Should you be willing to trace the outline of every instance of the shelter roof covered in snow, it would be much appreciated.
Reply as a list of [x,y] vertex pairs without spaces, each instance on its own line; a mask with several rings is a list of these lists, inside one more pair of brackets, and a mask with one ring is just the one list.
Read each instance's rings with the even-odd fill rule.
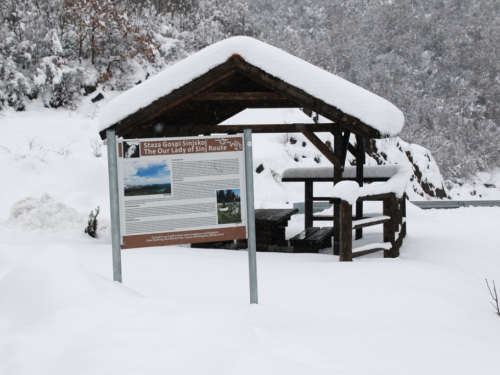
[[[339,126],[353,133],[371,138],[377,138],[398,135],[404,123],[404,117],[401,111],[388,101],[356,85],[272,46],[252,38],[239,36],[230,38],[212,45],[179,62],[116,98],[103,111],[100,118],[100,130],[102,139],[106,137],[105,130],[113,128],[120,137],[139,138],[155,136],[182,136],[226,131],[231,133],[233,129],[216,129],[217,125],[247,108],[270,108],[299,107],[316,113],[332,121],[332,129],[325,125],[311,127],[311,131],[330,131]],[[269,131],[287,132],[289,129],[275,127]]]

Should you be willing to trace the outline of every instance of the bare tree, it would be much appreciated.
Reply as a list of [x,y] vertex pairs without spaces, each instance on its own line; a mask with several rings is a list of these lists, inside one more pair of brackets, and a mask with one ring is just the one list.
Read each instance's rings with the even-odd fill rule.
[[491,302],[490,302],[496,310],[496,312],[500,317],[500,313],[499,302],[498,297],[494,280],[492,281],[493,287],[493,289],[490,288],[489,284],[487,279],[486,278],[486,283],[490,294],[492,298],[495,303]]

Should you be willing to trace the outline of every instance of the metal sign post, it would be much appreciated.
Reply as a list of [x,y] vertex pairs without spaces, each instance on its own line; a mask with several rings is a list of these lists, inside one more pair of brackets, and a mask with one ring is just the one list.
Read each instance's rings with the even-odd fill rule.
[[249,273],[250,289],[250,304],[258,304],[257,272],[256,265],[256,248],[254,198],[253,173],[252,146],[252,133],[251,129],[244,129],[244,142],[246,185],[247,213],[248,243]]
[[114,281],[122,282],[121,257],[121,241],[120,226],[119,203],[118,181],[117,162],[117,145],[115,131],[113,130],[107,130],[108,169],[109,173],[110,208],[111,216],[112,246],[113,268],[113,277]]

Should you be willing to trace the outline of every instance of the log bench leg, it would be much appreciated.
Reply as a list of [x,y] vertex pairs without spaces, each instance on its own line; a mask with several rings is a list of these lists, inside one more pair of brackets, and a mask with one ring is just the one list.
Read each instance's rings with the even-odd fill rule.
[[313,181],[306,181],[305,184],[305,229],[312,227],[313,227]]
[[[363,201],[357,201],[356,204],[356,220],[360,220],[363,219]],[[363,229],[361,228],[359,228],[355,230],[355,239],[358,240],[362,238],[363,238]]]

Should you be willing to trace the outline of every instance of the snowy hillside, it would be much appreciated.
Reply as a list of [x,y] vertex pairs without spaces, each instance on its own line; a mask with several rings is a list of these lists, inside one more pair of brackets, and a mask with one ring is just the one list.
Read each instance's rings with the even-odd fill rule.
[[[409,204],[408,210],[408,234],[398,259],[383,259],[380,253],[360,258],[351,263],[340,263],[328,248],[317,254],[257,253],[259,305],[249,305],[247,251],[212,250],[173,246],[122,251],[123,285],[112,282],[106,149],[97,138],[97,118],[89,103],[88,112],[72,112],[35,108],[25,113],[3,112],[0,122],[0,168],[3,177],[0,183],[0,374],[122,374],[228,374],[340,374],[361,375],[379,374],[494,375],[500,366],[500,318],[493,312],[484,279],[500,281],[500,242],[496,233],[500,220],[497,207],[423,211]],[[299,135],[293,145],[286,135],[254,135],[256,169],[262,163],[263,171],[255,173],[256,207],[288,207],[304,198],[301,184],[280,182],[280,173],[288,167],[328,165],[308,143]],[[377,145],[388,156],[385,162],[394,163],[410,154],[428,181],[437,181],[433,161],[427,152],[401,141],[381,141]],[[100,206],[98,239],[83,234],[89,212]],[[294,215],[286,232],[289,238],[304,227],[303,215]],[[381,237],[380,228],[365,229],[366,240]],[[284,112],[278,115],[285,121],[295,122],[296,113]],[[329,192],[330,183],[317,187]],[[368,163],[385,163],[372,157]]]

